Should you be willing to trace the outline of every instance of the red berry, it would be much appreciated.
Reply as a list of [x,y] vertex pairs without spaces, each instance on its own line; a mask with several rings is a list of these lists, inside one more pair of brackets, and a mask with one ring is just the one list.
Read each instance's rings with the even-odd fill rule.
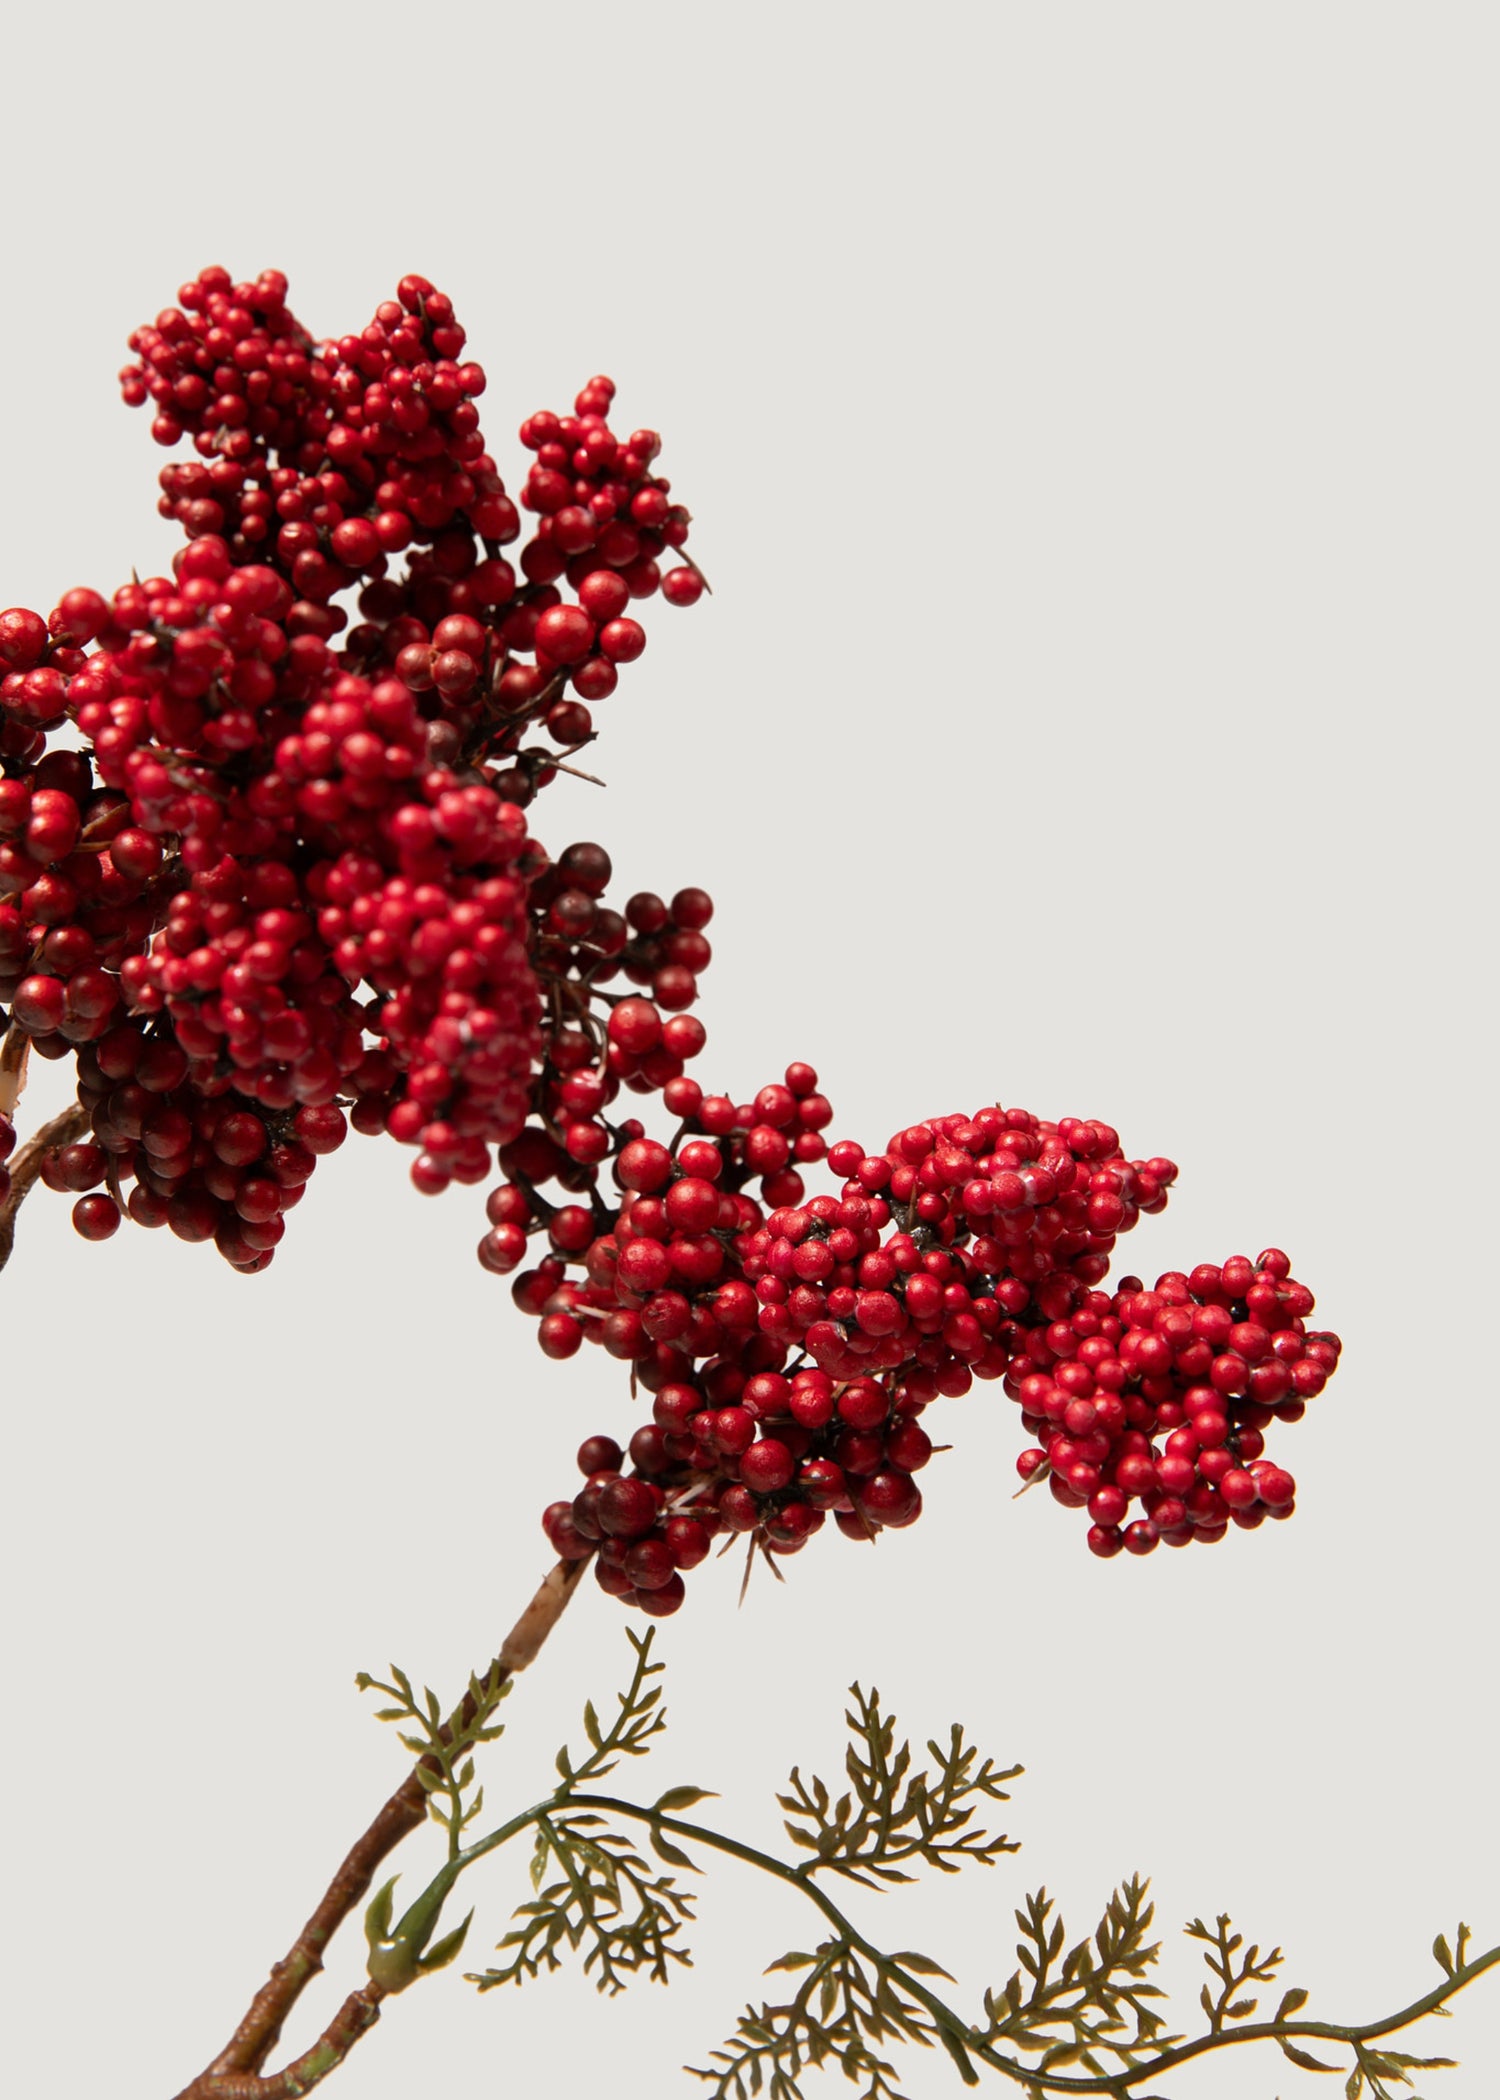
[[794,1467],[792,1454],[785,1443],[776,1438],[764,1438],[750,1445],[740,1460],[740,1475],[742,1484],[754,1494],[770,1494],[786,1486],[792,1478]]
[[634,1057],[645,1056],[661,1039],[662,1024],[658,1010],[650,1001],[630,996],[615,1006],[609,1017],[608,1032],[611,1041]]
[[594,570],[584,577],[578,587],[578,595],[581,606],[592,621],[603,624],[622,616],[630,600],[629,588],[617,571],[604,568]]
[[[576,663],[587,655],[594,642],[594,623],[581,606],[557,605],[544,611],[537,623],[535,637],[538,651],[558,663]],[[613,657],[615,652],[608,647],[607,636],[610,631],[607,627],[600,643],[606,655]]]
[[710,1547],[709,1536],[702,1523],[690,1515],[678,1515],[668,1519],[664,1528],[665,1540],[672,1553],[677,1569],[690,1570],[706,1558]]
[[85,1240],[98,1241],[110,1238],[117,1231],[121,1221],[120,1209],[112,1197],[104,1194],[83,1196],[73,1207],[72,1220],[75,1229]]
[[634,1586],[642,1591],[658,1591],[677,1579],[675,1555],[665,1538],[650,1537],[642,1539],[627,1552],[624,1563],[625,1571]]
[[651,1617],[662,1617],[670,1615],[680,1608],[685,1596],[685,1589],[680,1575],[674,1572],[665,1582],[654,1588],[640,1590],[637,1600],[642,1611]]
[[614,663],[635,661],[642,653],[646,645],[646,635],[639,623],[627,616],[610,620],[600,629],[598,639],[601,653]]
[[1256,1503],[1260,1492],[1255,1479],[1249,1471],[1236,1467],[1224,1473],[1218,1483],[1218,1493],[1232,1511],[1243,1511]]
[[916,1521],[922,1510],[922,1495],[915,1483],[906,1474],[895,1471],[880,1471],[858,1485],[853,1496],[857,1510],[870,1521],[887,1527],[902,1528]]
[[691,567],[681,566],[664,572],[661,581],[662,596],[673,606],[686,606],[695,603],[701,596],[704,586],[700,573]]
[[645,1481],[621,1477],[609,1481],[600,1494],[597,1506],[598,1520],[602,1531],[608,1536],[633,1539],[640,1537],[654,1526],[659,1505],[656,1494]]
[[651,1140],[635,1139],[625,1145],[620,1154],[617,1171],[622,1187],[649,1194],[665,1186],[672,1173],[672,1159],[666,1148]]
[[1291,1503],[1295,1495],[1295,1481],[1287,1471],[1268,1463],[1260,1461],[1252,1470],[1260,1501],[1274,1514]]
[[34,1036],[50,1033],[60,1027],[65,1017],[65,999],[64,986],[56,977],[33,975],[21,979],[12,997],[11,1006],[14,1021]]
[[580,1472],[586,1477],[598,1472],[617,1472],[622,1462],[622,1451],[614,1439],[602,1435],[588,1438],[580,1445],[577,1455],[577,1462]]
[[537,1336],[544,1354],[555,1360],[564,1360],[575,1355],[582,1343],[583,1332],[581,1323],[566,1313],[554,1313],[542,1317]]

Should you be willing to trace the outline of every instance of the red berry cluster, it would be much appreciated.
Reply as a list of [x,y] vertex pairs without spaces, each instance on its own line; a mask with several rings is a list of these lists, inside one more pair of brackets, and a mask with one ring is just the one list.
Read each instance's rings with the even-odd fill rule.
[[[709,1093],[686,1071],[706,1040],[693,1014],[714,907],[700,888],[609,902],[610,856],[590,841],[550,858],[528,833],[527,805],[594,733],[592,711],[645,646],[642,601],[692,604],[704,588],[651,431],[611,429],[612,382],[590,379],[566,417],[540,411],[520,426],[532,462],[513,503],[478,426],[484,379],[444,294],[408,276],[360,334],[315,342],[290,312],[278,272],[245,284],[208,269],[133,339],[125,399],[155,405],[154,437],[199,455],[162,469],[160,508],[185,534],[169,575],[0,616],[0,1028],[46,1057],[73,1056],[90,1133],[43,1158],[41,1180],[74,1196],[77,1231],[102,1240],[130,1219],[215,1244],[238,1270],[265,1267],[318,1160],[354,1127],[411,1145],[420,1190],[485,1181],[500,1158],[479,1260],[511,1285],[549,1358],[601,1346],[653,1400],[626,1453],[604,1436],[582,1446],[583,1490],[544,1520],[560,1555],[594,1559],[605,1590],[663,1615],[718,1532],[784,1557],[826,1523],[865,1541],[919,1516],[930,1404],[1003,1379],[1036,1441],[1019,1470],[1090,1514],[1096,1554],[1215,1538],[1291,1511],[1292,1480],[1261,1454],[1270,1419],[1294,1420],[1337,1363],[1337,1338],[1306,1330],[1312,1300],[1278,1252],[1101,1290],[1117,1236],[1166,1204],[1173,1163],[1127,1159],[1108,1124],[991,1106],[902,1128],[880,1153],[827,1136],[834,1112],[801,1062],[745,1102]],[[658,1092],[677,1128],[665,1144],[616,1104]],[[0,1203],[14,1132],[0,1116]],[[834,1186],[809,1196],[805,1174],[826,1163]]]
[[[154,403],[157,441],[191,439],[199,460],[162,469],[160,508],[186,535],[169,577],[65,594],[49,620],[21,608],[0,614],[0,1003],[0,1019],[46,1057],[74,1056],[93,1135],[44,1162],[43,1181],[80,1196],[73,1219],[85,1238],[108,1238],[122,1217],[216,1244],[238,1269],[264,1268],[318,1156],[342,1142],[348,1120],[419,1148],[412,1177],[424,1191],[481,1179],[561,1067],[578,1076],[602,1030],[596,985],[623,968],[675,1017],[627,1077],[660,1086],[704,1040],[685,1013],[708,955],[702,893],[604,909],[597,847],[552,867],[521,812],[593,728],[591,712],[646,643],[628,607],[657,593],[687,605],[703,585],[682,549],[689,519],[655,469],[657,434],[611,432],[612,382],[591,379],[568,416],[535,414],[521,433],[535,457],[516,506],[484,445],[476,402],[486,383],[444,294],[408,276],[360,334],[316,343],[290,312],[279,272],[242,284],[211,268],[130,341],[137,360],[121,375],[126,401]],[[520,537],[524,509],[536,522],[514,568],[500,550]],[[357,590],[357,625],[336,599]]]
[[[1023,1481],[1050,1476],[1051,1493],[1065,1506],[1089,1509],[1089,1547],[1101,1557],[1219,1539],[1232,1522],[1246,1530],[1293,1513],[1293,1476],[1263,1458],[1264,1432],[1273,1419],[1296,1422],[1337,1366],[1340,1338],[1305,1328],[1314,1296],[1292,1277],[1286,1254],[1269,1248],[1253,1264],[1244,1257],[1164,1275],[1149,1292],[1136,1277],[1123,1278],[1112,1297],[1093,1290],[1066,1314],[1031,1332],[1006,1374],[1007,1390],[1022,1403],[1024,1425],[1039,1441],[1017,1460]],[[1141,1500],[1143,1516],[1121,1529],[1131,1501]]]
[[[296,628],[329,639],[348,624],[331,599],[363,578],[372,586],[348,645],[357,661],[376,655],[418,692],[439,694],[448,718],[472,729],[496,703],[512,717],[561,705],[560,741],[576,745],[592,732],[586,706],[615,690],[619,666],[641,655],[646,633],[625,608],[661,589],[671,603],[693,603],[704,586],[686,559],[663,574],[660,560],[685,546],[690,514],[669,500],[670,482],[651,471],[661,440],[649,429],[618,437],[606,421],[616,388],[602,375],[587,382],[570,417],[539,411],[521,425],[521,441],[537,455],[519,499],[538,521],[516,569],[498,551],[520,535],[521,519],[485,447],[475,402],[487,383],[479,364],[459,361],[467,340],[448,298],[420,276],[407,276],[362,333],[315,345],[286,307],[287,280],[277,271],[237,286],[219,269],[204,271],[168,310],[130,339],[138,360],[120,375],[127,401],[155,403],[154,437],[169,446],[188,433],[208,464],[166,468],[159,507],[193,538],[222,534],[236,563],[270,559],[289,580],[299,604]],[[387,556],[410,554],[402,581],[387,578]]]
[[[1274,1413],[1294,1420],[1337,1362],[1337,1338],[1305,1332],[1312,1300],[1279,1253],[1163,1279],[1154,1293],[1129,1278],[1113,1298],[1099,1291],[1117,1235],[1164,1206],[1177,1169],[1166,1159],[1127,1161],[1109,1125],[1071,1118],[1055,1124],[994,1106],[905,1128],[880,1155],[822,1136],[833,1115],[810,1066],[798,1064],[744,1106],[673,1080],[665,1098],[682,1123],[670,1147],[648,1140],[634,1120],[616,1130],[608,1199],[597,1174],[529,1128],[501,1157],[513,1178],[493,1193],[481,1261],[501,1273],[520,1262],[528,1233],[546,1234],[550,1252],[512,1285],[517,1305],[537,1317],[543,1352],[566,1359],[589,1340],[624,1361],[653,1397],[653,1421],[630,1440],[631,1477],[607,1438],[585,1444],[583,1492],[545,1512],[547,1536],[565,1558],[594,1555],[601,1585],[659,1615],[681,1603],[681,1579],[718,1532],[749,1532],[771,1554],[796,1552],[832,1511],[839,1529],[860,1540],[914,1522],[923,1504],[914,1476],[934,1449],[919,1418],[935,1399],[962,1396],[976,1379],[1003,1379],[1041,1445],[1021,1457],[1023,1479],[1049,1468],[1058,1500],[1091,1509],[1096,1553],[1222,1537],[1233,1514],[1244,1529],[1290,1508],[1290,1476],[1261,1463],[1262,1431]],[[806,1197],[801,1169],[825,1158],[842,1183],[839,1193]],[[551,1178],[590,1200],[554,1205],[535,1185]],[[1119,1523],[1138,1494],[1146,1514],[1122,1533]]]

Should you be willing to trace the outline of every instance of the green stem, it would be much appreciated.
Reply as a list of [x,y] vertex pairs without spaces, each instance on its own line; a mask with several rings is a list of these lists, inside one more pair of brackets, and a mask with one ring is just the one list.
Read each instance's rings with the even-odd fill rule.
[[1064,2094],[1107,2094],[1121,2091],[1237,2041],[1299,2041],[1341,2041],[1351,2046],[1392,2034],[1429,2014],[1500,1961],[1500,1947],[1492,1947],[1399,2012],[1356,2026],[1339,2026],[1330,2020],[1263,2020],[1181,2043],[1144,2062],[1094,2080],[1056,2077],[993,2049],[958,2012],[866,1938],[825,1892],[770,1854],[677,1816],[661,1816],[608,1793],[576,1793],[567,1800],[568,1808],[600,1808],[731,1856],[803,1892],[844,1939],[921,2004],[972,2055],[1010,2079]]
[[611,1796],[560,1791],[526,1810],[458,1855],[460,1869],[495,1849],[526,1828],[566,1808],[613,1813],[732,1857],[794,1887],[817,1908],[850,1948],[864,1956],[913,1999],[971,2055],[1020,2084],[1057,2092],[1097,2095],[1121,2092],[1221,2047],[1257,2040],[1325,2040],[1354,2047],[1397,2031],[1434,2012],[1485,1971],[1500,1964],[1500,1945],[1469,1961],[1431,1991],[1398,2012],[1372,2022],[1346,2025],[1312,2020],[1255,2023],[1197,2037],[1141,2062],[1094,2079],[1050,2074],[1001,2053],[932,1990],[868,1940],[823,1889],[788,1864],[752,1846],[702,1826]]

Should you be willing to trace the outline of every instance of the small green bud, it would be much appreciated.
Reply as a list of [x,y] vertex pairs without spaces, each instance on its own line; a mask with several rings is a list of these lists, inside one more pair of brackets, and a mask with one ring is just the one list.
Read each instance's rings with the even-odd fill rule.
[[449,1963],[461,1948],[473,1911],[455,1931],[446,1936],[424,1961],[424,1951],[440,1916],[442,1905],[457,1875],[452,1867],[443,1869],[405,1912],[393,1931],[391,1924],[396,1876],[383,1885],[367,1909],[364,1925],[368,1944],[367,1975],[391,1995],[405,1989],[418,1975]]

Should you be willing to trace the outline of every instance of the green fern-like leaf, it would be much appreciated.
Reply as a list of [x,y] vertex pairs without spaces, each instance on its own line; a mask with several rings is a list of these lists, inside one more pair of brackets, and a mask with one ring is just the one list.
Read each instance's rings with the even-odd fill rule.
[[475,1788],[474,1747],[498,1739],[504,1726],[493,1722],[494,1713],[512,1686],[497,1660],[483,1680],[471,1674],[466,1701],[456,1714],[445,1722],[437,1696],[427,1687],[418,1697],[407,1674],[392,1664],[389,1683],[362,1671],[355,1682],[359,1690],[375,1690],[394,1702],[375,1713],[380,1721],[398,1724],[398,1740],[418,1761],[415,1775],[427,1799],[429,1814],[447,1832],[450,1858],[462,1848],[463,1834],[482,1809],[483,1790]]
[[561,1967],[564,1951],[583,1952],[583,1965],[601,1991],[615,1995],[639,1972],[665,1984],[674,1965],[689,1966],[692,1959],[680,1936],[692,1916],[693,1900],[669,1874],[655,1874],[627,1837],[613,1831],[597,1815],[564,1812],[539,1819],[531,1871],[534,1899],[518,1907],[515,1927],[499,1945],[510,1959],[471,1978],[484,1991]]
[[1145,1978],[1159,1957],[1160,1943],[1147,1938],[1155,1915],[1144,1880],[1134,1876],[1113,1893],[1093,1934],[1065,1950],[1065,1926],[1044,1888],[1029,1896],[1015,1914],[1021,1936],[1016,1948],[1018,1967],[1000,1990],[986,1993],[984,2040],[1039,2057],[1039,2072],[1080,2064],[1099,2075],[1132,2067],[1146,2054],[1171,2046],[1179,2037],[1165,2034],[1165,2019],[1148,2002],[1164,1995]]
[[855,1708],[845,1714],[851,1735],[844,1763],[850,1790],[835,1799],[821,1777],[803,1778],[799,1767],[791,1772],[787,1791],[777,1796],[792,1844],[812,1855],[799,1870],[809,1876],[825,1867],[864,1885],[895,1884],[913,1879],[906,1866],[919,1863],[951,1873],[967,1862],[989,1863],[1018,1847],[1004,1836],[991,1836],[974,1823],[976,1800],[1008,1801],[1003,1784],[1020,1774],[1021,1766],[1001,1769],[965,1741],[962,1729],[955,1723],[946,1749],[929,1740],[930,1767],[915,1770],[911,1743],[896,1740],[896,1718],[882,1710],[878,1691],[864,1692],[857,1684],[850,1689]]
[[1235,1993],[1251,1982],[1271,1983],[1284,1958],[1279,1946],[1263,1956],[1257,1944],[1244,1949],[1243,1935],[1234,1930],[1228,1914],[1220,1914],[1212,1931],[1197,1917],[1185,1929],[1188,1937],[1208,1943],[1204,1960],[1220,1988],[1215,1992],[1205,1985],[1200,2000],[1213,2033],[1223,2032],[1227,2022],[1248,2018],[1257,2008],[1256,1998],[1236,1998]]
[[[803,2100],[802,2074],[836,2063],[851,2081],[861,2086],[861,2100],[901,2100],[894,2066],[883,2051],[892,2039],[930,2046],[941,2031],[922,2005],[894,1982],[887,1964],[874,1965],[842,1939],[825,1941],[812,1955],[791,1953],[769,1968],[807,1970],[793,1999],[745,2007],[734,2035],[692,2074],[712,2086],[714,2100],[746,2100],[764,2090],[774,2100]],[[968,2061],[957,2039],[943,2036],[960,2067]]]

